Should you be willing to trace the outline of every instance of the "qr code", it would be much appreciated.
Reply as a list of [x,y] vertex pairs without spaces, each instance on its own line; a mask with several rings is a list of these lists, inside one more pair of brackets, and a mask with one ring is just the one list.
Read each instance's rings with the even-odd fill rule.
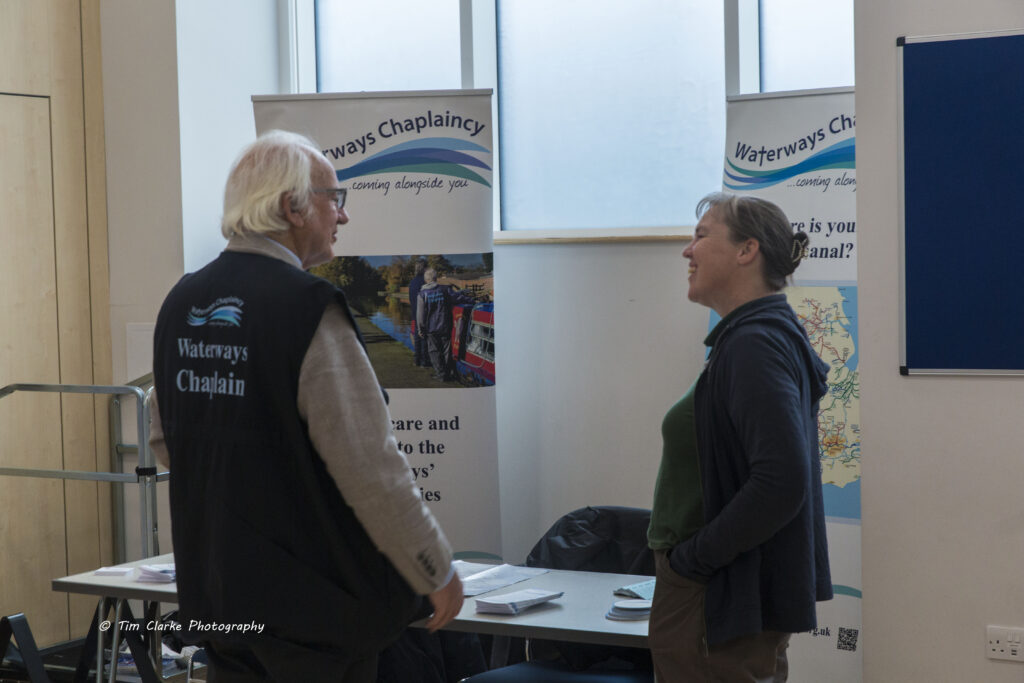
[[837,649],[848,651],[856,651],[859,633],[859,629],[849,629],[840,627],[838,630],[838,634]]

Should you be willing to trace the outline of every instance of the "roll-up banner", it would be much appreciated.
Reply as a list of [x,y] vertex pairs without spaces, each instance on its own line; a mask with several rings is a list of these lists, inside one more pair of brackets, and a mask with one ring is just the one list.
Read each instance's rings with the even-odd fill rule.
[[723,191],[760,197],[780,205],[796,229],[809,233],[809,250],[785,293],[807,332],[813,347],[831,368],[828,377],[829,390],[819,407],[819,440],[826,519],[835,599],[818,604],[818,629],[793,637],[790,649],[794,681],[861,681],[860,442],[856,260],[857,254],[856,219],[855,122],[854,92],[850,88],[733,97],[728,100],[726,153],[723,180]]
[[491,90],[463,90],[252,97],[257,133],[279,128],[303,134],[316,141],[348,192],[346,207],[351,222],[339,229],[334,261],[312,270],[344,289],[364,338],[371,363],[390,398],[389,408],[395,433],[421,495],[441,523],[459,558],[499,557],[501,550],[495,403],[493,240]]

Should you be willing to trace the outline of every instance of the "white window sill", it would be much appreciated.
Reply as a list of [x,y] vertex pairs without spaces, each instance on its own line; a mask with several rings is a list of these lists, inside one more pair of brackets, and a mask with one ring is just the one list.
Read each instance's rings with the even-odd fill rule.
[[655,241],[659,242],[688,241],[692,239],[694,226],[670,226],[665,227],[631,228],[571,229],[553,230],[542,229],[530,230],[506,230],[494,232],[494,245],[514,244],[547,244],[613,242],[642,242]]

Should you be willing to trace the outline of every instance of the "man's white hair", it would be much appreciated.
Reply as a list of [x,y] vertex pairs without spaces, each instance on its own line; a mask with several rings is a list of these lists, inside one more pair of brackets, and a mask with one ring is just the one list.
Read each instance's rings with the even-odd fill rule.
[[282,213],[280,199],[285,192],[290,193],[291,203],[295,210],[305,215],[311,206],[312,190],[311,174],[317,159],[323,159],[322,154],[313,141],[306,137],[292,132],[273,130],[265,133],[243,150],[232,166],[225,188],[224,207],[221,229],[225,238],[240,235],[278,232],[287,230],[290,226]]

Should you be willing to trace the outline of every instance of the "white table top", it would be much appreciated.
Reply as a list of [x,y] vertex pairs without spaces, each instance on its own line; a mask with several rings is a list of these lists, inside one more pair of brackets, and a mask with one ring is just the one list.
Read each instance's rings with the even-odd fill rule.
[[[445,629],[466,632],[550,639],[574,642],[647,648],[648,621],[618,621],[607,619],[605,615],[614,602],[625,599],[613,594],[614,589],[653,578],[648,576],[557,570],[475,597],[490,597],[530,588],[565,592],[561,598],[528,609],[517,615],[476,614],[475,598],[467,597],[460,613]],[[423,621],[412,624],[422,627]]]
[[[615,588],[650,579],[646,576],[574,571],[553,570],[516,584],[474,597],[467,597],[460,613],[445,629],[455,631],[549,639],[597,644],[647,648],[648,621],[616,621],[607,619],[605,615],[614,602],[624,599],[612,593]],[[176,583],[153,584],[137,582],[138,571],[125,576],[97,576],[90,571],[52,580],[52,587],[55,591],[86,594],[103,597],[148,600],[166,603],[177,603]],[[561,598],[529,609],[517,615],[476,614],[475,597],[499,595],[527,588],[534,588],[565,592]],[[161,564],[174,562],[173,553],[118,565],[124,567],[137,567],[143,564]],[[412,625],[422,627],[423,620]]]
[[[136,581],[140,572],[136,571],[124,576],[96,576],[94,570],[52,580],[52,590],[61,592],[78,593],[112,598],[135,599],[168,603],[177,603],[177,583],[149,583]],[[163,555],[117,565],[119,567],[136,567],[147,564],[166,564],[174,562],[173,554]]]

